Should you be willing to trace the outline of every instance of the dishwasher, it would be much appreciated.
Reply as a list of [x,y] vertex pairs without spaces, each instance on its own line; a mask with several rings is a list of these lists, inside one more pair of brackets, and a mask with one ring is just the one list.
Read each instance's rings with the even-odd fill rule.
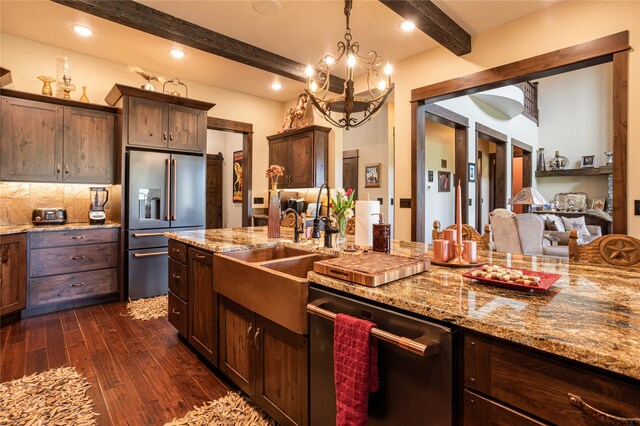
[[309,303],[307,307],[309,315],[310,375],[310,425],[315,426],[335,425],[336,410],[333,365],[333,318],[339,313],[369,320],[377,325],[371,332],[378,340],[378,360],[379,390],[369,395],[368,425],[454,425],[453,376],[454,355],[453,350],[453,335],[456,330],[421,319],[412,317],[312,286],[309,293]]

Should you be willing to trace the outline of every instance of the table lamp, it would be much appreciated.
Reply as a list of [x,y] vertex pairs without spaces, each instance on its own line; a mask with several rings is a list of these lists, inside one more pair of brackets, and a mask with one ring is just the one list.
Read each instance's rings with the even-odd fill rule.
[[[533,187],[523,187],[509,202],[508,204],[512,205],[516,204],[529,206],[540,205],[544,205],[548,203],[543,196]],[[530,206],[529,209],[530,212]]]

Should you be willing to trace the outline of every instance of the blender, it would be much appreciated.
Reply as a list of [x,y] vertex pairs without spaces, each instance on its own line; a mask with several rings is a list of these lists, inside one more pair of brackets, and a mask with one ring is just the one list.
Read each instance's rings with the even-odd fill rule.
[[104,207],[108,200],[108,190],[104,187],[89,187],[91,195],[90,197],[91,203],[89,215],[89,222],[91,225],[104,224],[106,217]]

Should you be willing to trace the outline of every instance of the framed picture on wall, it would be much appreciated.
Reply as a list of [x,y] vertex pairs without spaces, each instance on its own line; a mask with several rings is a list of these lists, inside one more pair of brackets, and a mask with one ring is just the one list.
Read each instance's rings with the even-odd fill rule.
[[380,188],[381,168],[381,163],[377,163],[373,164],[365,164],[365,188]]
[[475,182],[476,180],[476,164],[474,163],[468,163],[468,181],[471,182]]
[[591,168],[595,167],[595,155],[590,155],[586,156],[582,156],[582,160],[581,165],[582,168]]
[[233,203],[242,203],[242,184],[243,162],[243,151],[234,151],[233,154]]
[[451,188],[451,172],[445,171],[439,171],[438,174],[438,192],[450,192]]
[[604,198],[595,198],[597,199],[593,199],[591,208],[594,209],[599,210],[603,210],[605,209],[606,199]]

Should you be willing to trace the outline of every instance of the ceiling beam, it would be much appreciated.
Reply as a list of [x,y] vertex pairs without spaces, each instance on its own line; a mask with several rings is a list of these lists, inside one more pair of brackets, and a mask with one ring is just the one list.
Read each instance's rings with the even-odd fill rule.
[[[306,66],[295,61],[197,25],[130,0],[51,0],[56,3],[138,30],[247,65],[291,79],[306,83],[307,79],[305,72]],[[344,90],[344,80],[332,74],[330,82],[330,91],[341,94]]]
[[471,52],[471,36],[452,19],[441,10],[430,0],[379,0],[379,1],[405,19],[414,23],[416,27],[446,48],[458,56],[461,56]]

